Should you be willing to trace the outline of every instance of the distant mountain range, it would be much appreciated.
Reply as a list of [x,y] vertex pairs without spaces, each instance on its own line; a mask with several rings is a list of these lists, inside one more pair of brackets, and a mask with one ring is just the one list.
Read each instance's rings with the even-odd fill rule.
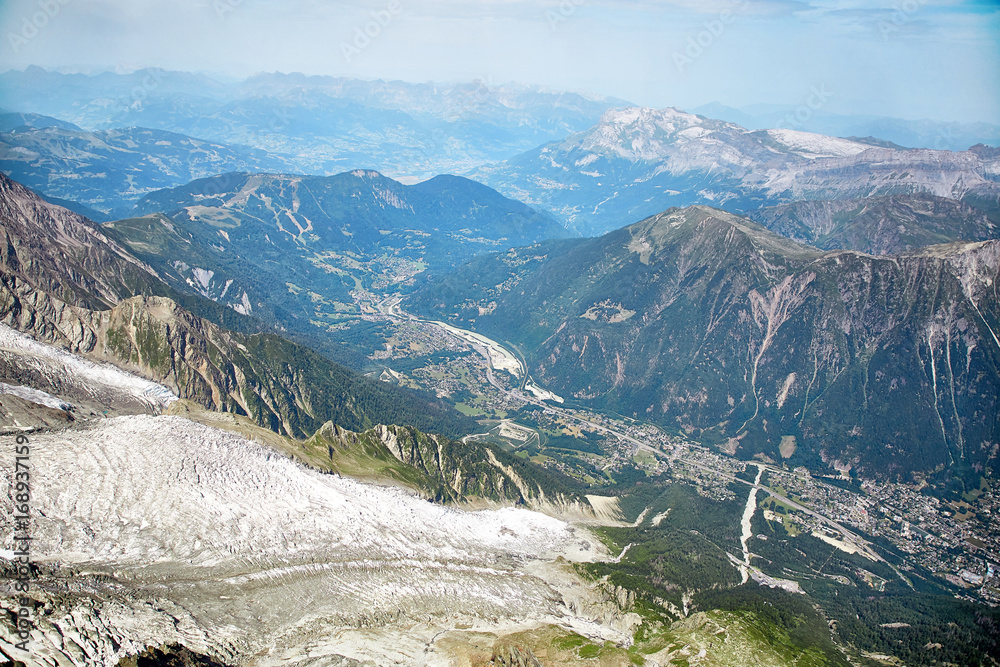
[[474,426],[454,409],[429,397],[364,378],[308,349],[268,332],[265,326],[206,299],[178,292],[161,281],[157,272],[108,235],[98,225],[63,208],[46,203],[19,184],[0,175],[0,217],[6,248],[0,260],[0,321],[37,338],[98,361],[110,362],[168,387],[208,408],[245,414],[261,426],[295,437],[309,436],[330,419],[347,428],[360,429],[387,422],[411,424],[419,428],[459,435]]
[[289,171],[289,163],[257,149],[211,143],[175,133],[136,127],[89,132],[47,122],[42,116],[26,119],[42,127],[22,126],[0,134],[0,171],[47,196],[57,198],[61,203],[72,202],[84,205],[86,209],[68,204],[82,213],[98,210],[102,221],[126,215],[140,198],[154,191],[183,184],[196,179],[233,171]]
[[774,234],[747,219],[705,206],[670,210],[596,239],[553,241],[475,260],[457,273],[427,285],[403,302],[411,311],[448,319],[519,347],[535,380],[550,390],[580,404],[653,421],[742,457],[761,456],[821,468],[856,469],[863,477],[914,480],[929,476],[942,483],[959,474],[974,486],[985,469],[999,471],[995,445],[1000,439],[1000,304],[994,288],[1000,279],[1000,241],[951,244],[880,258],[849,251],[821,251]]
[[556,221],[475,182],[460,177],[442,176],[409,187],[373,171],[358,170],[330,177],[232,173],[149,194],[136,207],[131,218],[106,224],[107,232],[148,263],[173,287],[207,297],[271,324],[299,332],[322,332],[327,339],[364,315],[373,304],[356,302],[354,290],[402,288],[420,271],[445,272],[476,255],[569,235]]
[[839,200],[803,201],[750,211],[747,216],[782,236],[827,250],[846,249],[877,255],[891,255],[927,246],[963,240],[974,241],[1000,238],[1000,226],[984,211],[962,202],[926,194],[913,194]]
[[759,104],[737,109],[716,102],[691,109],[693,113],[738,124],[749,129],[785,128],[838,137],[872,137],[907,148],[925,148],[939,150],[962,151],[975,144],[1000,145],[1000,125],[981,122],[946,122],[927,120],[906,120],[888,117],[834,114],[804,105],[769,105]]
[[609,108],[626,105],[625,101],[524,86],[480,81],[457,84],[415,84],[290,74],[261,74],[236,83],[220,82],[204,75],[149,69],[128,74],[68,75],[33,67],[0,74],[0,106],[12,112],[42,114],[68,121],[88,131],[138,126],[178,133],[215,143],[244,145],[263,150],[290,162],[290,171],[328,175],[359,167],[371,168],[413,181],[439,174],[461,172],[483,163],[499,160],[590,126]]
[[995,208],[1000,190],[1000,154],[984,146],[960,153],[926,150],[901,150],[870,140],[849,140],[784,129],[750,131],[735,124],[668,109],[629,108],[607,112],[596,126],[500,163],[475,169],[470,176],[533,206],[552,212],[569,228],[586,235],[600,234],[653,214],[671,205],[706,204],[740,212],[797,200],[851,199],[894,194],[925,193],[954,199],[975,198]]

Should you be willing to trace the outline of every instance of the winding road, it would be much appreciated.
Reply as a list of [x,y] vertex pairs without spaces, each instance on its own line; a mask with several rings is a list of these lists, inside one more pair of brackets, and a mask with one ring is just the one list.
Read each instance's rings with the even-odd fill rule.
[[[789,507],[815,518],[840,533],[844,541],[857,547],[867,556],[875,561],[886,562],[865,539],[836,521],[808,507],[759,484],[760,474],[757,483],[740,478],[725,471],[693,461],[670,455],[625,433],[595,422],[580,416],[570,409],[559,407],[517,389],[507,389],[496,378],[489,353],[483,346],[472,343],[472,347],[486,360],[486,378],[493,387],[509,396],[547,409],[562,417],[584,424],[597,431],[614,436],[635,446],[633,453],[644,451],[667,460],[680,460],[685,464],[719,476],[729,482],[736,482],[760,489]],[[379,311],[389,317],[421,322],[437,326],[447,333],[469,343],[467,339],[459,336],[438,322],[419,318],[400,309],[400,297],[392,296],[377,304]],[[787,470],[755,462],[761,473],[765,471],[789,475]],[[520,378],[523,384],[528,377],[527,367],[519,355],[511,354],[521,368]],[[479,333],[475,335],[490,341],[493,345],[506,350],[503,346]],[[836,488],[814,479],[815,484],[832,488]],[[454,325],[447,326],[456,329]]]

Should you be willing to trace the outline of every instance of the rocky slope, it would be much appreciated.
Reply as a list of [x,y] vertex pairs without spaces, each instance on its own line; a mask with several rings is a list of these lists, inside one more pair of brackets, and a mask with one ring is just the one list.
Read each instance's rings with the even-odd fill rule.
[[777,233],[797,241],[828,250],[847,249],[878,255],[890,255],[926,246],[957,241],[979,241],[1000,237],[1000,229],[982,210],[958,201],[924,194],[841,200],[803,201],[748,212],[748,217]]
[[1000,369],[1000,303],[995,288],[1000,275],[1000,241],[946,245],[882,259],[849,251],[825,252],[778,237],[747,219],[704,207],[674,209],[596,239],[553,242],[483,259],[418,292],[403,304],[418,312],[442,314],[492,336],[521,345],[531,373],[543,386],[565,397],[659,422],[746,457],[758,454],[782,461],[779,444],[797,443],[790,462],[858,468],[865,476],[894,478],[936,473],[977,478],[981,471],[998,468]]
[[868,143],[784,129],[750,131],[738,125],[670,109],[630,108],[608,111],[594,127],[499,163],[479,168],[472,177],[533,206],[555,213],[568,227],[588,236],[603,233],[619,226],[622,221],[642,219],[672,205],[706,204],[740,212],[801,199],[845,199],[897,194],[923,193],[955,199],[971,196],[996,196],[999,159],[988,151],[953,152],[929,150],[906,150],[873,146]]
[[[468,444],[435,435],[424,434],[411,427],[379,426],[363,433],[353,433],[328,423],[301,446],[305,451],[318,450],[318,460],[338,472],[364,478],[375,473],[390,477],[400,475],[402,481],[439,501],[513,503],[564,515],[591,516],[593,512],[588,501],[568,485],[569,478],[559,477],[492,446],[472,443]],[[404,464],[388,471],[383,467],[386,462]],[[329,454],[329,463],[322,460],[323,449]]]
[[9,276],[19,276],[39,289],[72,303],[87,307],[100,308],[113,305],[123,298],[138,293],[153,293],[166,294],[166,287],[151,268],[134,257],[121,245],[108,237],[95,223],[64,208],[45,202],[19,183],[0,174],[0,219],[4,237],[4,251],[0,257],[0,271]]
[[[0,218],[7,246],[0,262],[0,322],[100,362],[110,362],[170,387],[177,395],[195,400],[208,408],[246,413],[263,426],[295,436],[309,436],[330,419],[347,428],[364,429],[379,423],[408,423],[422,429],[460,435],[470,428],[469,421],[439,401],[369,380],[275,334],[257,333],[244,321],[238,321],[248,333],[234,332],[188,311],[170,297],[183,298],[159,279],[153,271],[84,218],[42,201],[19,185],[0,176]],[[202,313],[227,323],[238,317],[235,312],[203,300],[194,300]]]
[[336,331],[363,315],[353,293],[360,287],[377,290],[404,283],[421,270],[445,271],[477,254],[568,235],[555,221],[480,184],[458,177],[444,175],[410,187],[371,171],[358,170],[327,178],[265,174],[229,174],[148,195],[135,207],[134,218],[107,225],[130,250],[150,263],[176,288],[195,292],[294,331]]

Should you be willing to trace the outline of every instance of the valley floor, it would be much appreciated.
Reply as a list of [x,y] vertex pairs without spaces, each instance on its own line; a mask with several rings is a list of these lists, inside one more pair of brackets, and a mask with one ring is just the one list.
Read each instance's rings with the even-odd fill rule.
[[[1000,515],[1000,496],[985,489],[961,502],[947,504],[923,494],[913,485],[864,481],[861,487],[836,473],[825,477],[769,460],[749,464],[676,435],[668,435],[654,425],[549,401],[523,390],[528,377],[521,361],[516,372],[504,373],[489,363],[505,345],[476,333],[478,346],[467,345],[468,332],[421,320],[401,310],[398,297],[370,298],[383,319],[391,323],[400,346],[376,360],[388,366],[403,360],[413,369],[403,380],[443,395],[474,395],[475,413],[488,425],[499,425],[476,438],[504,444],[540,465],[556,468],[589,484],[615,484],[621,472],[635,468],[650,476],[663,475],[694,485],[704,496],[723,500],[731,496],[730,484],[753,484],[740,474],[759,465],[763,497],[781,507],[783,515],[770,514],[772,523],[784,526],[790,535],[809,533],[847,553],[860,553],[873,562],[885,562],[885,545],[873,545],[873,536],[886,541],[907,560],[895,574],[910,586],[908,571],[918,567],[933,574],[959,597],[978,602],[1000,604],[1000,535],[991,518]],[[580,443],[600,443],[597,450],[571,451],[541,446],[542,440],[570,436]],[[440,350],[453,356],[447,367],[432,364],[422,368],[419,363]],[[502,356],[517,359],[517,353],[507,350]],[[741,567],[748,565],[745,551]]]

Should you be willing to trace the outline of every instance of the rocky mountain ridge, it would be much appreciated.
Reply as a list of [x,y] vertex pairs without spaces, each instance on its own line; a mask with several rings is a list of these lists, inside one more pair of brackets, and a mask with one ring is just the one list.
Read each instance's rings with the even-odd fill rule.
[[984,211],[959,201],[925,194],[914,194],[856,199],[799,201],[749,212],[748,217],[777,233],[797,241],[825,249],[848,249],[878,255],[898,254],[927,246],[951,242],[957,239],[979,241],[1000,237],[1000,229]]
[[227,329],[178,305],[181,296],[160,280],[155,272],[85,218],[42,201],[20,185],[0,176],[0,217],[7,244],[0,263],[0,320],[18,330],[97,361],[110,362],[171,388],[179,397],[192,399],[209,408],[246,414],[265,427],[297,437],[307,437],[332,418],[347,428],[364,429],[384,421],[412,424],[420,428],[462,435],[471,423],[440,401],[372,381],[305,348],[250,324],[231,310],[204,300],[191,299],[206,317],[220,314],[217,321],[236,320],[245,333]]
[[531,375],[547,388],[567,398],[651,420],[743,457],[761,456],[810,466],[852,468],[867,476],[911,479],[935,474],[973,478],[998,465],[1000,364],[1000,302],[995,291],[1000,275],[1000,241],[934,246],[898,256],[876,257],[852,251],[825,252],[776,236],[749,220],[719,210],[697,207],[670,210],[597,239],[552,242],[478,260],[451,277],[425,287],[403,304],[419,313],[444,312],[450,320],[521,347]]
[[736,124],[709,119],[673,109],[628,108],[608,111],[594,127],[496,164],[480,167],[470,176],[528,204],[553,213],[570,228],[586,235],[604,234],[626,221],[644,218],[672,205],[705,204],[739,212],[801,199],[844,199],[899,194],[924,193],[946,198],[995,197],[999,189],[1000,162],[990,151],[907,150],[874,146],[863,141],[828,137],[790,129],[748,130]]

